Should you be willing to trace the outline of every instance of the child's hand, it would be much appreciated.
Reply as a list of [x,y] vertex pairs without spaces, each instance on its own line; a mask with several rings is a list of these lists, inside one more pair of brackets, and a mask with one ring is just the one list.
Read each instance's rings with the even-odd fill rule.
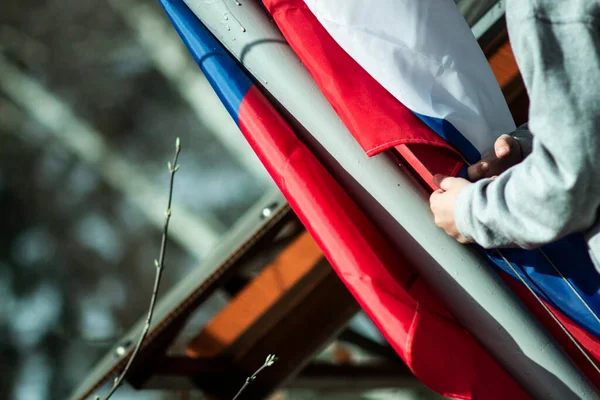
[[434,175],[434,182],[440,189],[436,190],[430,197],[430,208],[433,214],[436,225],[443,229],[451,236],[461,243],[468,243],[469,241],[458,230],[454,216],[455,203],[459,193],[466,186],[471,185],[470,181],[460,178],[448,177],[440,175]]
[[467,173],[469,180],[473,182],[485,178],[490,178],[499,175],[506,170],[522,161],[521,149],[518,140],[507,134],[502,134],[496,141],[494,145],[494,152],[491,152],[480,161],[468,167]]

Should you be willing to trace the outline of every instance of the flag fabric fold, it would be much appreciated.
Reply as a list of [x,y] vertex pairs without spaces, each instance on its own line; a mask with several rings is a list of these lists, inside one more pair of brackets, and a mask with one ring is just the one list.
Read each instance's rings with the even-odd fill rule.
[[311,73],[317,84],[330,102],[346,126],[368,155],[372,156],[395,147],[405,158],[414,155],[411,164],[432,189],[434,185],[430,177],[435,174],[456,175],[464,165],[463,156],[447,142],[433,131],[411,111],[396,99],[341,48],[318,22],[302,1],[283,2],[279,1],[263,1],[265,5],[276,21],[281,21],[278,25],[283,34]]
[[376,7],[366,7],[363,0],[307,0],[304,2],[339,45],[395,97],[412,111],[437,133],[461,152],[470,163],[476,162],[492,148],[490,144],[500,134],[510,132],[515,129],[510,113],[485,57],[479,46],[473,45],[475,41],[469,27],[452,0],[379,0]]

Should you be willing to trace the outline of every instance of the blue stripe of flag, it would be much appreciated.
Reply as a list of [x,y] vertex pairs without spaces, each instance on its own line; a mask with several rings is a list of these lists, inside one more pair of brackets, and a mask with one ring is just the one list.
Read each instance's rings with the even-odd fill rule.
[[471,164],[475,163],[481,159],[481,154],[470,141],[461,134],[451,123],[444,119],[428,116],[414,112],[413,113],[418,117],[443,139],[450,144],[464,156],[467,161]]
[[502,253],[520,275],[539,296],[596,337],[600,339],[600,324],[596,317],[600,308],[600,277],[597,273],[589,257],[583,234],[577,233],[568,236],[556,242],[535,250],[512,249],[489,250],[485,251],[489,259],[502,270],[517,279],[513,271],[498,252]]
[[202,70],[222,102],[234,120],[239,125],[238,113],[242,100],[252,85],[252,81],[248,78],[229,54],[225,51],[223,47],[203,25],[182,0],[159,0],[165,11],[195,60]]

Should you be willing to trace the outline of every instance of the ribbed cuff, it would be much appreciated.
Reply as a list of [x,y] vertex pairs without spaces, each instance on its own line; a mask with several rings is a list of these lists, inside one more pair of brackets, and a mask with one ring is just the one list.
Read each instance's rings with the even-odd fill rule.
[[516,130],[509,134],[519,143],[522,159],[526,157],[532,152],[533,142],[533,135],[528,128],[528,123],[522,125]]

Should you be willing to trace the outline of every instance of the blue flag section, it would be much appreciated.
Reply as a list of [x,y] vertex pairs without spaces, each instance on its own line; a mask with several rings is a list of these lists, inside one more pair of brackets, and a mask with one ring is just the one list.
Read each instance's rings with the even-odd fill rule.
[[222,102],[234,120],[239,125],[238,113],[242,102],[253,83],[221,45],[204,26],[190,10],[182,0],[159,0],[181,38],[188,48],[194,59],[200,67]]
[[600,276],[596,271],[587,251],[587,246],[582,234],[572,234],[557,242],[533,250],[513,249],[487,250],[486,253],[496,266],[516,279],[520,281],[519,277],[525,280],[528,284],[540,297],[560,311],[597,338],[600,338],[600,320],[598,316],[600,309]]

